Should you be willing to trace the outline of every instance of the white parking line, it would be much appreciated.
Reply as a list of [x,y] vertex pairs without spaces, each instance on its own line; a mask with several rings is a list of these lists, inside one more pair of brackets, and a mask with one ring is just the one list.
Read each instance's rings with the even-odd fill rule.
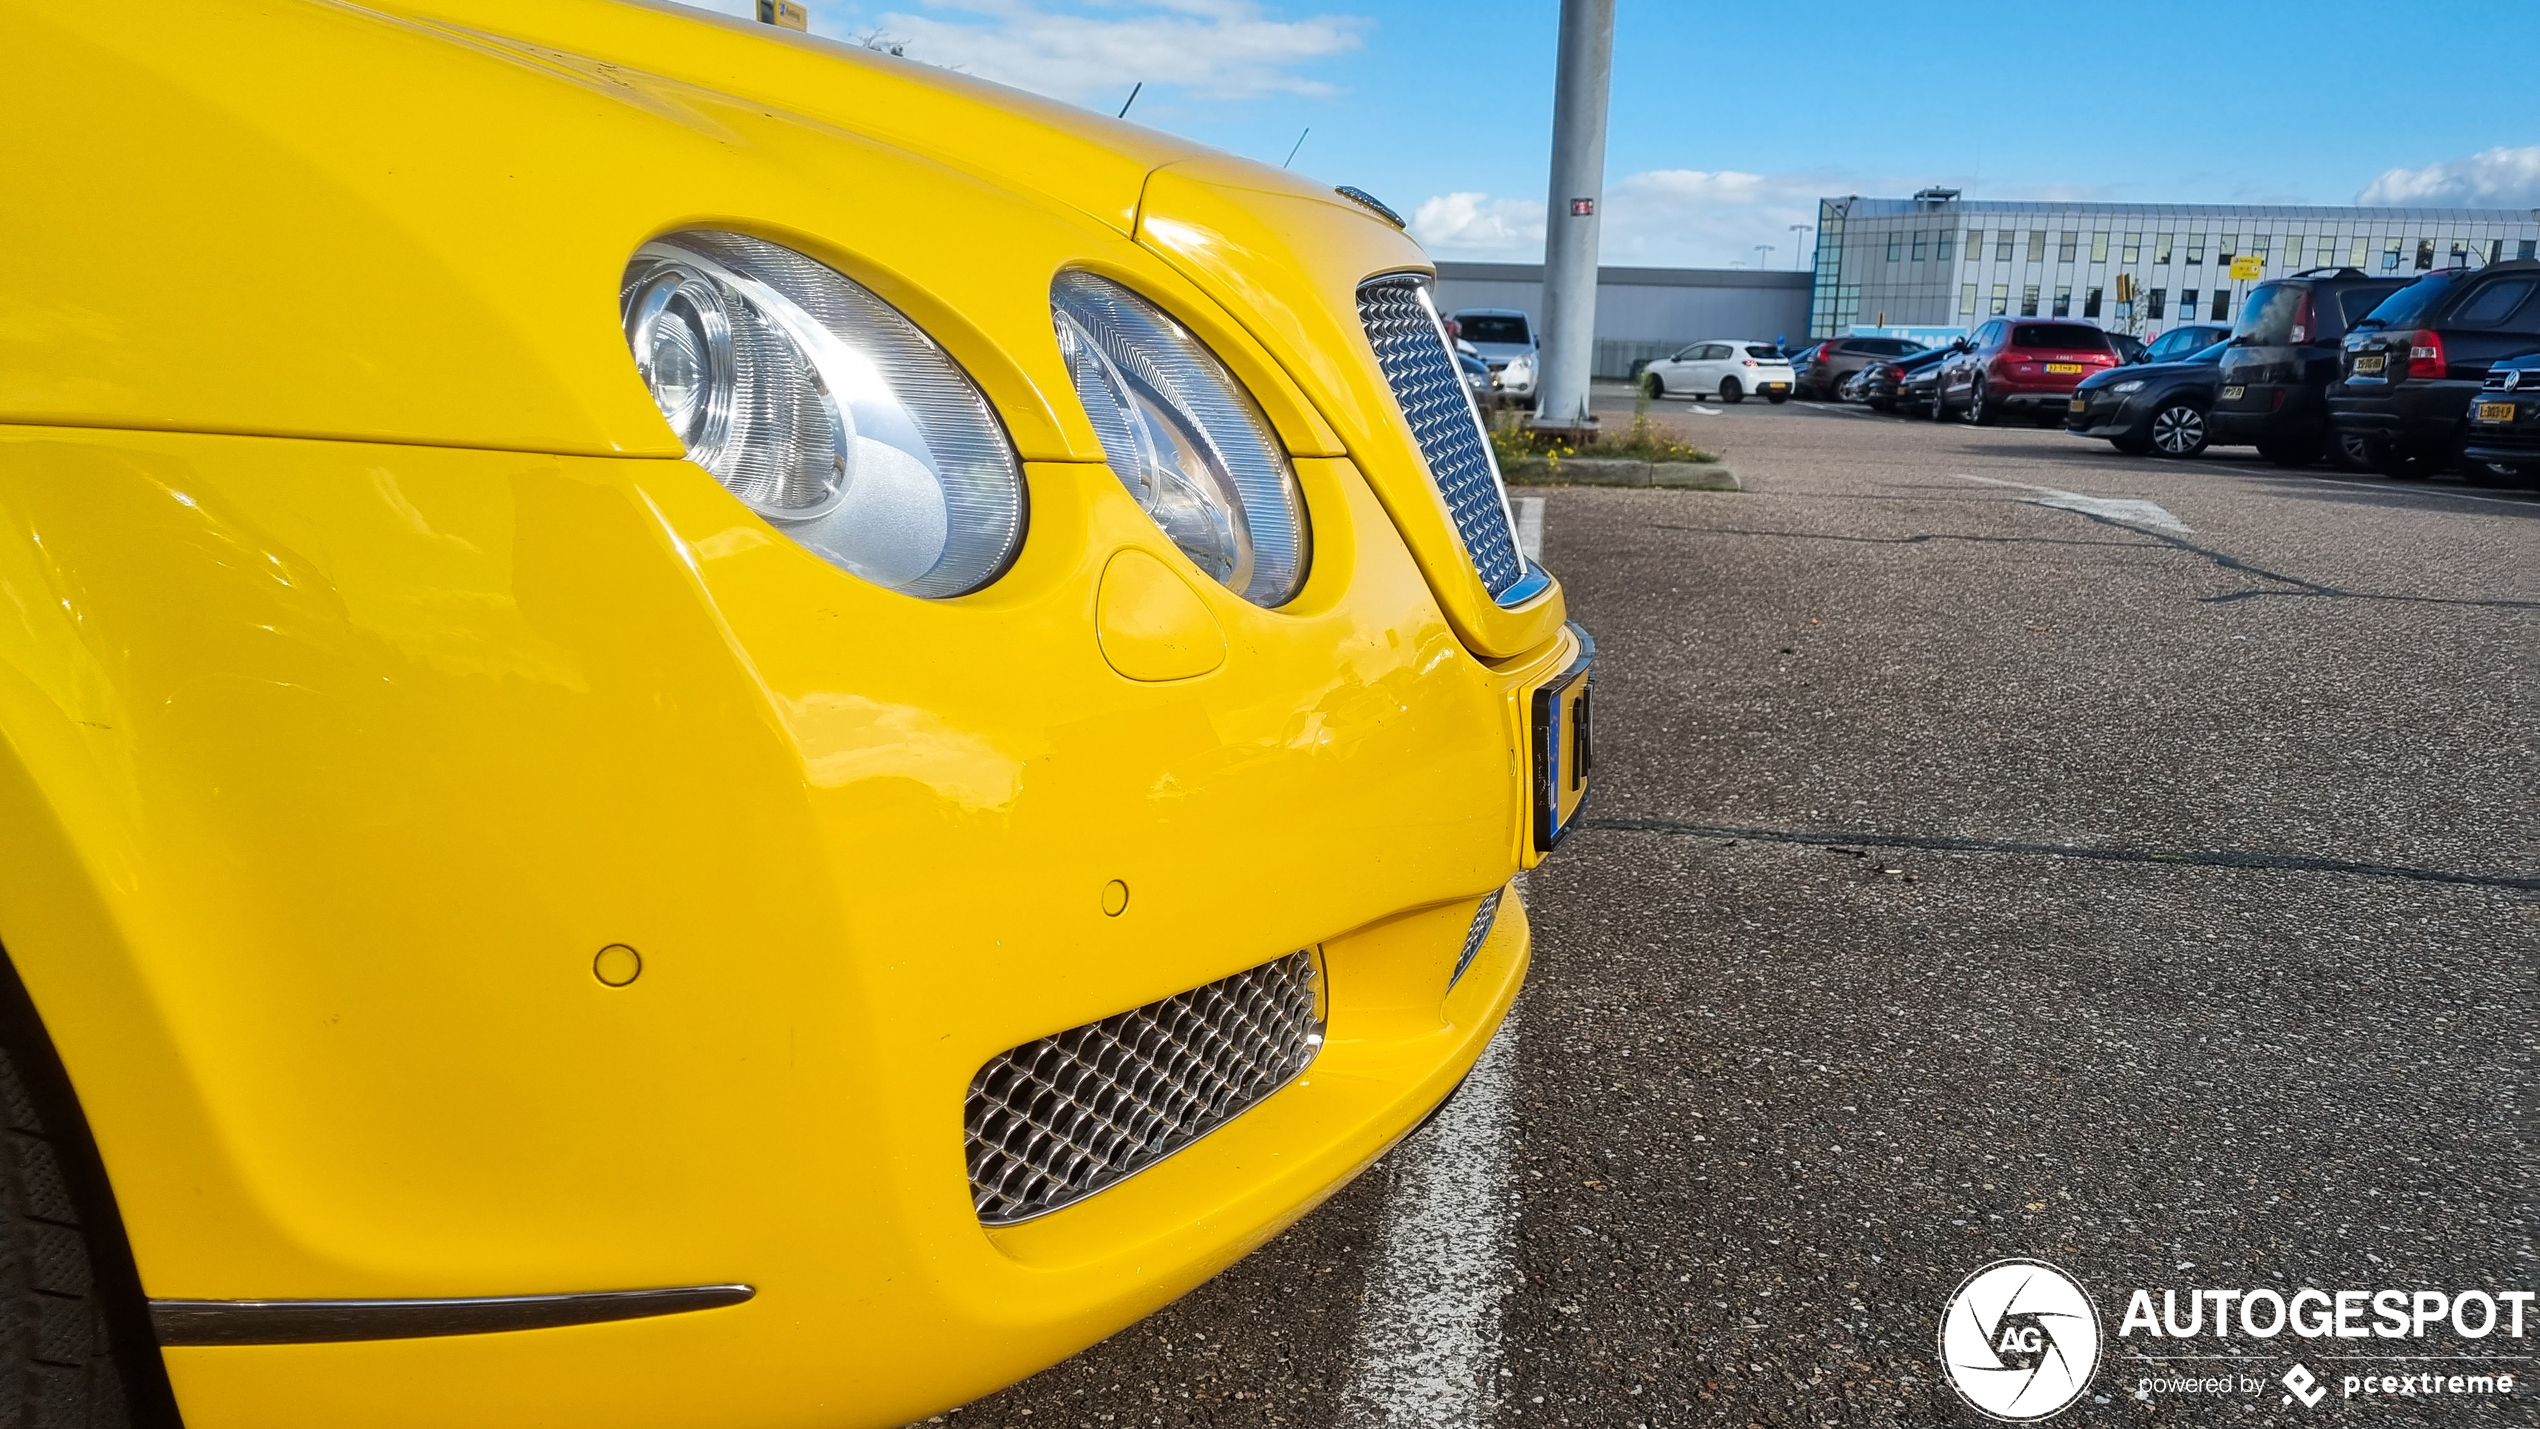
[[2042,493],[2029,499],[2033,504],[2087,514],[2128,525],[2185,534],[2191,530],[2163,507],[2149,500],[2094,497],[2047,487],[1963,473],[1953,473],[1960,479]]
[[1516,1209],[1516,1018],[1512,1011],[1456,1096],[1432,1125],[1389,1157],[1393,1180],[1376,1259],[1369,1269],[1353,1375],[1341,1394],[1342,1429],[1469,1429],[1490,1422],[1501,1358],[1504,1302],[1515,1289],[1515,1269],[1510,1249]]
[[1523,556],[1530,561],[1540,561],[1543,532],[1543,514],[1546,498],[1530,496],[1512,498],[1512,506],[1516,524],[1518,541]]

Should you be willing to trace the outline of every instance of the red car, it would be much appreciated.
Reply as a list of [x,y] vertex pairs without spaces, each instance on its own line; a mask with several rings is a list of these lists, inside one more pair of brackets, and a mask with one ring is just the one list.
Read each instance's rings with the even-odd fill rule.
[[2105,332],[2087,323],[1994,317],[1957,345],[1941,365],[1933,414],[1936,421],[1958,414],[1977,424],[1990,425],[2014,410],[2047,425],[2061,425],[2074,389],[2089,375],[2120,365],[2122,360]]

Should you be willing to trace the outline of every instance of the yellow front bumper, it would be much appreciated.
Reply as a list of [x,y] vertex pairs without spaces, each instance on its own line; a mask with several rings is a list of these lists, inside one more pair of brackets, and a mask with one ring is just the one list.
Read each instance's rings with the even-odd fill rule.
[[[1528,940],[1515,898],[1464,980],[1446,985],[1478,900],[1526,863],[1525,691],[1569,662],[1569,635],[1496,665],[1466,652],[1358,471],[1344,458],[1298,462],[1316,535],[1314,572],[1297,602],[1271,613],[1192,581],[1227,650],[1211,674],[1151,683],[1122,678],[1093,639],[1102,571],[1124,549],[1185,569],[1101,466],[1031,465],[1033,532],[1018,567],[978,596],[926,603],[863,585],[783,541],[685,462],[68,429],[0,428],[0,728],[0,821],[21,876],[0,883],[0,928],[88,1107],[151,1296],[207,1299],[480,1296],[747,1282],[748,1304],[655,1320],[431,1340],[170,1349],[167,1362],[190,1426],[897,1424],[1045,1365],[1178,1295],[1279,1231],[1414,1126],[1475,1060],[1523,980]],[[962,1156],[962,1095],[999,1051],[1318,945],[1329,973],[1329,1043],[1301,1079],[1174,1158],[1070,1208],[993,1233],[976,1222]],[[598,948],[640,948],[642,977],[613,989],[591,974]]]

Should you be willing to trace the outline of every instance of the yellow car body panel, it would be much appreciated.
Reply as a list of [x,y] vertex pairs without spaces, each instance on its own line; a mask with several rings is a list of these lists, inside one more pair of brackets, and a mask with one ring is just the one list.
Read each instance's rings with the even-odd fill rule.
[[[212,1300],[488,1296],[745,1282],[747,1304],[617,1324],[350,1343],[170,1347],[164,1357],[189,1425],[896,1425],[1026,1374],[1154,1309],[1277,1233],[1418,1123],[1476,1059],[1524,979],[1528,930],[1513,893],[1469,972],[1451,975],[1479,900],[1531,862],[1529,693],[1580,657],[1554,589],[1509,612],[1482,593],[1354,320],[1357,281],[1426,262],[1398,231],[1300,184],[1107,119],[843,47],[636,4],[210,2],[97,9],[0,0],[0,46],[26,57],[0,104],[22,186],[47,195],[43,221],[0,225],[0,935],[79,1091],[150,1297]],[[617,278],[646,238],[696,225],[752,232],[815,256],[889,298],[975,377],[1024,456],[1031,527],[1013,567],[971,596],[920,601],[856,579],[794,545],[687,460],[636,375],[618,322]],[[1301,1078],[1163,1163],[1036,1221],[983,1229],[963,1161],[962,1096],[993,1055],[1306,948],[1321,950],[1329,1040]],[[1170,309],[1254,392],[1294,459],[1314,541],[1303,590],[1277,611],[1253,607],[1192,568],[1105,467],[1051,336],[1049,281],[1070,266],[1107,273]],[[605,945],[638,948],[642,975],[620,988],[592,975]],[[1176,643],[1194,608],[1221,646],[1211,665]]]

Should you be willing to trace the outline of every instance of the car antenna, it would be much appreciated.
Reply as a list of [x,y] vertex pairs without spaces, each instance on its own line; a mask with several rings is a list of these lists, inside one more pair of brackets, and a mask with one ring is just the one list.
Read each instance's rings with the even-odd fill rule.
[[1293,160],[1306,138],[1311,133],[1309,125],[1300,134],[1299,138],[1292,147],[1291,152],[1283,162],[1282,168],[1286,169],[1292,164]]
[[1127,113],[1142,89],[1143,81],[1134,83],[1131,93],[1124,102],[1116,117],[1124,119]]

